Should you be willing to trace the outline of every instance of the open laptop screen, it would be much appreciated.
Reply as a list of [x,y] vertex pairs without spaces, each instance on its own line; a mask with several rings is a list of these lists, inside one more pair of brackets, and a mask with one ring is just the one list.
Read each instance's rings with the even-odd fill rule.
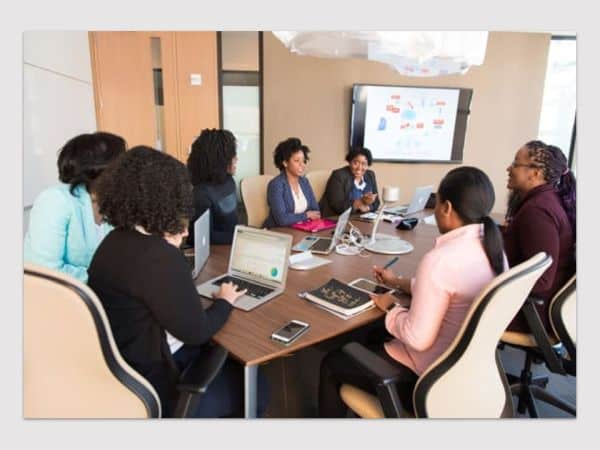
[[230,269],[237,272],[244,274],[258,280],[260,279],[272,282],[282,283],[287,257],[287,248],[289,244],[289,237],[285,235],[280,236],[276,236],[270,233],[268,234],[261,230],[251,230],[243,228],[237,228],[231,254]]

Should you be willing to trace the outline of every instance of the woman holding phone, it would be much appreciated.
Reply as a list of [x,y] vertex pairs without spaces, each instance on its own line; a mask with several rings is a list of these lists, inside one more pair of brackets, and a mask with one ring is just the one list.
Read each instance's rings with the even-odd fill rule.
[[353,147],[346,156],[347,166],[334,170],[329,177],[324,194],[321,200],[320,207],[323,217],[339,215],[351,206],[354,212],[364,213],[376,211],[380,204],[375,173],[368,168],[372,163],[372,155],[369,149],[361,147]]

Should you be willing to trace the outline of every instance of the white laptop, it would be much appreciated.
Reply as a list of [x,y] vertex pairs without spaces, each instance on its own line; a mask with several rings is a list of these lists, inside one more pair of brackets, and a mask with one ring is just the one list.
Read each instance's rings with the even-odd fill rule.
[[352,208],[349,208],[339,216],[333,236],[334,237],[307,236],[291,249],[295,251],[304,252],[309,250],[313,253],[318,254],[327,254],[331,253],[335,246],[342,237],[350,216]]
[[194,260],[192,273],[192,277],[196,278],[206,263],[210,253],[210,209],[207,209],[194,223]]
[[433,186],[424,186],[422,187],[418,187],[416,188],[411,201],[409,205],[397,206],[399,207],[386,208],[385,211],[387,213],[401,215],[405,216],[411,214],[417,213],[423,210],[433,190]]
[[239,289],[248,289],[248,292],[234,303],[234,307],[248,311],[281,294],[285,288],[288,269],[289,257],[292,241],[292,235],[244,226],[237,224],[234,234],[227,273],[207,281],[197,287],[199,294],[212,299],[212,293],[217,292],[221,283],[231,281],[238,285]]

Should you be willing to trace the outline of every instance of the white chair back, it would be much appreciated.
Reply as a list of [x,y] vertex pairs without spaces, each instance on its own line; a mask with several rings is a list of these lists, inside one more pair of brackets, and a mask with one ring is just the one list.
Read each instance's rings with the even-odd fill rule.
[[535,283],[551,263],[552,258],[541,252],[531,258],[496,277],[473,302],[457,335],[449,347],[419,378],[413,394],[413,399],[416,415],[420,417],[455,418],[496,418],[511,414],[506,411],[509,406],[512,410],[512,401],[506,378],[495,350],[505,329],[520,309]]
[[151,384],[128,365],[121,356],[114,341],[108,320],[101,304],[94,292],[86,285],[71,277],[56,271],[26,263],[24,270],[24,418],[135,418],[160,417],[160,400]]
[[254,227],[261,227],[269,214],[269,208],[267,198],[267,188],[268,184],[274,177],[271,175],[258,175],[243,178],[240,183],[240,188],[242,200],[244,204],[247,215],[248,225]]
[[324,193],[326,188],[327,182],[331,174],[331,170],[315,170],[306,174],[306,177],[310,183],[312,189],[316,199],[318,203],[319,202]]

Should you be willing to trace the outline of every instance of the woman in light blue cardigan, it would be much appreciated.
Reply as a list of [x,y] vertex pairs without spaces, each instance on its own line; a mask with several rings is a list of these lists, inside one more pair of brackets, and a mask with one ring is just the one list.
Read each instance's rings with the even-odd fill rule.
[[82,134],[68,141],[61,150],[58,159],[59,178],[62,183],[45,190],[38,195],[30,212],[29,225],[24,244],[24,261],[37,264],[66,273],[83,282],[87,282],[87,269],[97,247],[103,238],[111,229],[110,225],[103,222],[97,212],[93,198],[93,182],[115,157],[125,152],[126,144],[123,138],[109,133],[97,132],[92,134]]
[[278,144],[274,152],[274,163],[281,173],[269,182],[267,189],[267,197],[269,208],[269,215],[262,226],[267,227],[288,226],[309,219],[316,219],[320,218],[319,206],[308,180],[303,176],[306,163],[308,159],[309,148],[301,143],[298,138],[290,138]]

